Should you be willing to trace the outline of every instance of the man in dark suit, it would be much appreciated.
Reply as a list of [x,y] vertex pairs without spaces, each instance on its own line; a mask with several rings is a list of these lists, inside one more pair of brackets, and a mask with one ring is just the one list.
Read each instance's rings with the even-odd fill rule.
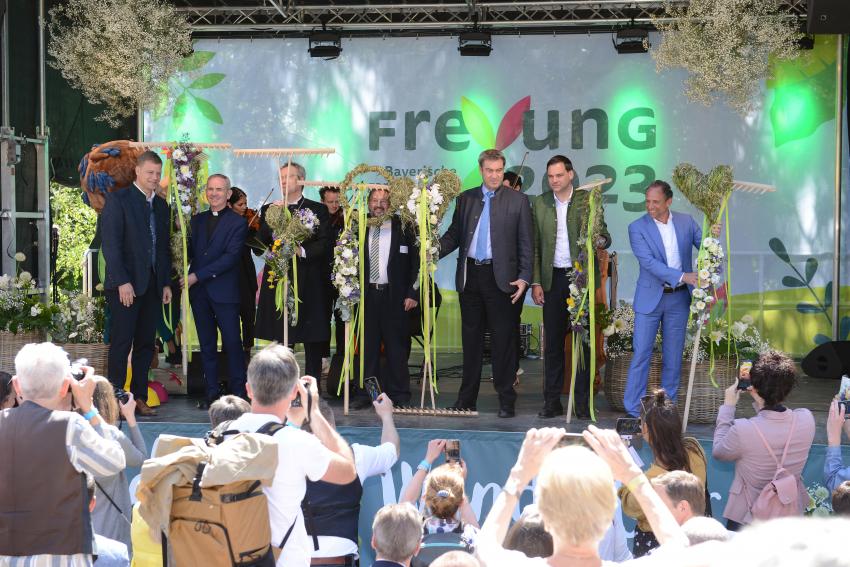
[[101,218],[102,250],[106,261],[105,294],[111,312],[110,345],[108,357],[108,376],[113,385],[123,389],[126,380],[128,356],[132,348],[132,375],[130,389],[137,403],[136,412],[146,417],[157,413],[147,405],[147,379],[154,352],[156,326],[162,303],[167,304],[171,301],[171,262],[169,225],[170,213],[168,204],[155,193],[161,177],[162,160],[155,152],[147,151],[139,156],[135,169],[136,181],[129,187],[108,194]]
[[[544,406],[537,417],[548,418],[564,415],[560,398],[566,374],[565,339],[571,328],[569,312],[566,304],[575,275],[573,267],[585,242],[580,242],[581,231],[589,214],[589,192],[575,191],[573,183],[575,176],[572,162],[564,155],[555,155],[547,162],[547,178],[552,191],[547,191],[535,199],[532,207],[534,226],[534,250],[532,296],[534,303],[542,307],[545,332],[545,355]],[[590,375],[589,370],[590,352],[589,343],[582,342],[574,389],[576,417],[583,419],[589,418]],[[607,248],[612,241],[603,220],[600,241],[596,243],[597,247]],[[594,255],[593,262],[599,275],[598,261]],[[600,285],[600,277],[595,280],[596,290]]]
[[[406,406],[410,401],[410,377],[407,364],[409,355],[410,343],[408,312],[417,306],[419,294],[416,284],[419,270],[419,258],[414,236],[402,228],[400,219],[394,215],[378,226],[368,228],[366,233],[364,273],[368,281],[363,282],[365,296],[364,331],[364,376],[380,376],[382,388],[397,405]],[[370,192],[368,205],[371,218],[383,216],[389,207],[389,194],[385,190],[377,189]],[[380,346],[383,342],[389,375],[381,375],[379,371]]]
[[[322,368],[322,359],[325,343],[330,337],[330,324],[325,296],[328,291],[328,248],[333,246],[329,233],[329,216],[327,206],[304,197],[302,183],[306,177],[305,168],[294,162],[280,170],[283,187],[288,189],[286,203],[283,199],[273,202],[277,206],[287,205],[292,214],[299,209],[311,209],[320,222],[315,233],[302,243],[293,260],[297,265],[298,296],[300,301],[297,324],[293,325],[283,319],[275,304],[275,289],[268,284],[268,265],[264,268],[257,311],[255,334],[257,338],[282,342],[284,325],[289,325],[288,339],[291,346],[303,342],[305,355],[304,374],[320,379]],[[269,205],[261,210],[262,218],[258,239],[267,247],[274,241],[272,231],[264,218]]]
[[199,402],[199,408],[205,409],[220,396],[218,380],[217,351],[218,334],[220,330],[224,349],[227,354],[229,383],[232,394],[246,398],[246,370],[240,330],[240,262],[247,232],[247,224],[243,218],[226,206],[231,194],[231,182],[226,175],[214,174],[208,177],[206,196],[210,209],[191,218],[191,238],[188,252],[190,263],[188,279],[182,284],[189,288],[189,296],[201,350],[203,368],[206,384],[206,401]]
[[445,256],[457,249],[456,288],[459,294],[462,324],[463,362],[463,381],[454,407],[466,409],[476,409],[482,365],[483,341],[486,320],[491,332],[491,352],[494,386],[499,396],[499,417],[514,417],[516,393],[513,387],[518,352],[515,341],[516,312],[514,304],[521,299],[531,279],[533,247],[531,210],[527,196],[502,185],[505,159],[499,150],[486,150],[480,154],[478,162],[484,183],[479,187],[468,190],[457,197],[452,223],[440,240],[440,257]]

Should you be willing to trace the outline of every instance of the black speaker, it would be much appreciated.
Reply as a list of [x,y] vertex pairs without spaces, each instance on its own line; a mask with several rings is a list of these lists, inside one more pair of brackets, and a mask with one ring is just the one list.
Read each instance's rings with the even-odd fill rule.
[[820,345],[811,351],[801,362],[802,371],[809,376],[816,378],[830,378],[837,379],[846,374],[850,374],[850,341],[832,341]]
[[850,2],[847,0],[808,0],[807,21],[807,32],[813,34],[839,34],[850,33]]

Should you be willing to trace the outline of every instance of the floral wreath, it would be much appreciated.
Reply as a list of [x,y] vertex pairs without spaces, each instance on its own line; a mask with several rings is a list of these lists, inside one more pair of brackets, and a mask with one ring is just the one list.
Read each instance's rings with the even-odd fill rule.
[[344,197],[340,199],[340,204],[343,208],[352,206],[344,193],[350,188],[357,188],[358,184],[354,182],[355,178],[367,173],[374,173],[384,178],[387,182],[387,189],[390,201],[386,212],[378,217],[369,217],[367,221],[368,226],[379,226],[389,219],[406,204],[414,184],[410,178],[396,178],[386,169],[380,166],[373,166],[366,164],[361,164],[350,170],[339,186]]

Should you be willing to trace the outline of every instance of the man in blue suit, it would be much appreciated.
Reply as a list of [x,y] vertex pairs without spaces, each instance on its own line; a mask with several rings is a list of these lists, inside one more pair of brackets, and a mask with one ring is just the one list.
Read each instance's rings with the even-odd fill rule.
[[692,289],[697,282],[697,274],[691,270],[694,246],[699,249],[702,237],[701,228],[689,214],[670,211],[673,194],[669,184],[657,179],[647,189],[645,194],[647,214],[632,222],[628,228],[630,244],[640,268],[633,304],[635,313],[633,344],[634,353],[628,373],[624,404],[627,414],[639,417],[641,399],[646,393],[650,360],[659,324],[662,326],[662,350],[663,364],[661,385],[674,400],[678,389]]
[[148,372],[154,355],[156,326],[162,305],[171,302],[171,258],[169,236],[169,205],[155,193],[161,177],[162,160],[155,152],[145,151],[137,158],[134,183],[130,186],[108,194],[101,218],[102,252],[106,261],[105,278],[105,294],[111,313],[110,339],[107,374],[109,379],[116,388],[123,388],[126,380],[128,356],[132,348],[132,375],[130,389],[137,403],[136,412],[143,416],[155,415],[156,411],[147,406]]
[[205,409],[220,396],[218,381],[217,352],[218,330],[221,334],[223,347],[227,354],[229,383],[232,394],[246,398],[246,371],[240,331],[240,290],[239,281],[240,259],[245,241],[248,227],[245,219],[226,206],[231,194],[231,182],[227,176],[218,173],[209,176],[206,188],[206,197],[211,209],[196,215],[191,219],[191,238],[188,252],[190,263],[188,278],[184,283],[189,289],[189,296],[201,349],[202,363],[207,388],[206,401],[199,402],[199,408]]

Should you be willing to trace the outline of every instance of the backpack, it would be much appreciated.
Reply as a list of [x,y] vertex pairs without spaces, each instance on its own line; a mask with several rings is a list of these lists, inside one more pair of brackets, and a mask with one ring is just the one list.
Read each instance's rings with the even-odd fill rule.
[[[750,421],[776,464],[776,470],[772,480],[766,484],[759,494],[755,502],[750,503],[747,495],[751,514],[754,520],[766,520],[774,518],[799,515],[800,511],[797,478],[784,468],[784,463],[791,440],[794,432],[796,416],[792,413],[791,426],[783,452],[781,460],[777,459],[766,439],[754,421]],[[745,489],[745,494],[749,493]]]
[[441,533],[425,533],[419,550],[416,556],[414,556],[411,562],[411,567],[427,567],[439,557],[444,554],[453,551],[461,551],[469,553],[473,552],[472,546],[463,536],[463,528],[460,523],[453,531]]
[[[170,520],[170,533],[168,537],[175,566],[202,565],[206,567],[274,567],[277,558],[292,533],[295,521],[289,528],[279,545],[272,545],[267,498],[264,494],[259,480],[245,480],[217,486],[201,487],[200,482],[207,463],[202,462],[197,465],[196,474],[191,484],[174,486]],[[285,426],[281,423],[269,422],[262,426],[256,433],[272,436]],[[207,439],[207,443],[212,446],[226,443],[223,435]],[[167,565],[167,542],[163,535],[163,565]],[[228,421],[218,431],[230,433],[240,433],[236,431],[227,431]]]

